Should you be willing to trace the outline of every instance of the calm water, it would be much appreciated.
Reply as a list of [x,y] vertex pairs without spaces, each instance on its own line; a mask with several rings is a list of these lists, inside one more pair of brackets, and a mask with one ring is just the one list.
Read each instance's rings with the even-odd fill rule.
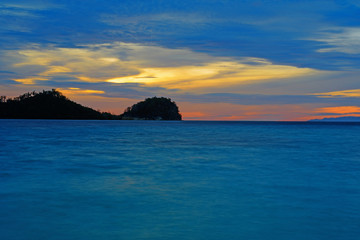
[[360,239],[360,125],[355,124],[313,123],[197,122],[102,121],[0,120],[0,240],[41,239],[111,239],[228,240],[236,239],[263,240]]

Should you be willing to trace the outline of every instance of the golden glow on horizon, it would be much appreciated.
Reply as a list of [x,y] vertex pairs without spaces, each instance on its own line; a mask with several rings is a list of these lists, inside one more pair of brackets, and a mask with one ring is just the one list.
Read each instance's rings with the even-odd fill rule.
[[181,114],[184,120],[185,119],[190,119],[197,118],[201,118],[206,116],[206,114],[202,112],[181,112]]
[[338,106],[334,107],[320,107],[309,109],[308,108],[307,115],[309,116],[304,116],[297,118],[291,120],[298,121],[306,121],[314,119],[332,118],[341,117],[347,117],[351,116],[360,117],[360,107],[354,106]]
[[277,120],[290,121],[297,120],[313,110],[315,106],[311,104],[293,105],[289,104],[285,105],[245,105],[226,103],[203,103],[181,102],[177,102],[184,120],[223,120],[227,121],[246,120]]

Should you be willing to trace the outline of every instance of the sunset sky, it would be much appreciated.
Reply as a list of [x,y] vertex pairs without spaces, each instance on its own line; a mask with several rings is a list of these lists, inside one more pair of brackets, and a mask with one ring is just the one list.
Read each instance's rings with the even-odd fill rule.
[[127,107],[148,97],[159,96],[169,97],[177,103],[185,120],[307,120],[317,118],[345,116],[360,116],[360,0],[307,0],[301,1],[279,0],[141,0],[0,0],[0,95],[13,97],[29,91],[38,91],[56,88],[70,99],[95,109],[120,114]]

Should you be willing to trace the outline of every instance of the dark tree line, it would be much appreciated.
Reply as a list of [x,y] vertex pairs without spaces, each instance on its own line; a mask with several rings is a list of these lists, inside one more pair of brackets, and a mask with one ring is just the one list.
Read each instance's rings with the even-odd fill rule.
[[162,97],[154,97],[152,98],[148,98],[138,103],[133,105],[132,107],[128,107],[122,115],[120,115],[122,119],[132,119],[153,120],[181,120],[182,116],[180,115],[178,107],[175,102],[171,101],[171,99]]
[[0,118],[25,119],[112,119],[117,117],[108,113],[102,113],[74,102],[65,97],[62,93],[54,89],[50,90],[52,91],[32,92],[23,94],[18,97],[12,98],[1,97],[0,106]]
[[15,119],[97,119],[101,120],[104,119],[111,120],[120,119],[129,120],[133,119],[150,120],[181,120],[181,116],[178,108],[175,102],[172,102],[171,99],[162,97],[158,98],[158,97],[149,98],[132,106],[127,108],[123,114],[119,115],[115,115],[105,112],[100,112],[88,107],[83,106],[66,98],[62,93],[54,89],[49,91],[35,92],[29,92],[14,98],[8,98],[5,96],[0,96],[0,118]]

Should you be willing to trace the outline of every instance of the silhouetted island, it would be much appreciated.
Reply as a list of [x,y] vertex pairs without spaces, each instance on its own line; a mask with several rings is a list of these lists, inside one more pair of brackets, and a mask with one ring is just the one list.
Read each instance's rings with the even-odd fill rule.
[[178,107],[175,102],[171,101],[171,99],[162,97],[154,97],[152,98],[148,98],[132,106],[127,108],[124,113],[119,116],[123,119],[128,119],[133,120],[131,119],[150,120],[181,120],[182,117],[179,111]]
[[175,102],[173,102],[167,98],[159,97],[150,98],[136,104],[126,109],[124,113],[120,115],[115,115],[105,112],[100,112],[88,107],[83,106],[70,100],[60,92],[54,89],[50,91],[34,92],[24,94],[18,97],[12,98],[8,98],[4,96],[0,96],[0,118],[7,119],[66,119],[111,120],[129,120],[133,119],[146,120],[181,120],[181,116]]

